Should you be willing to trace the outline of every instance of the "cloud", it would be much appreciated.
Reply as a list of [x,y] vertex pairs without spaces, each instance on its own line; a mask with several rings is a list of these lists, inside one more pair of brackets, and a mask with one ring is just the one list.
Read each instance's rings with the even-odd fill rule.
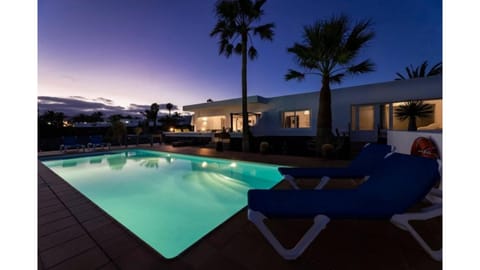
[[82,96],[70,96],[70,98],[84,100],[88,100],[88,99]]
[[[94,99],[90,99],[80,96],[71,96],[66,98],[62,97],[44,96],[38,96],[38,111],[40,115],[47,111],[63,112],[67,116],[71,117],[81,113],[88,114],[98,111],[102,112],[106,116],[117,114],[129,115],[143,117],[140,113],[150,109],[150,105],[135,104],[131,103],[127,107],[119,106],[115,106],[113,100],[101,97]],[[159,116],[160,117],[167,114],[166,104],[159,104],[160,109]],[[173,111],[179,110],[177,105],[173,105],[172,110]]]
[[95,101],[99,101],[107,104],[111,104],[109,105],[113,104],[113,100],[101,97],[99,97],[95,99]]
[[[88,114],[98,111],[102,112],[105,116],[116,114],[128,114],[134,116],[140,116],[139,111],[142,110],[135,109],[131,110],[122,106],[114,106],[112,101],[108,99],[102,98],[98,98],[94,100],[90,100],[86,98],[78,96],[74,96],[66,98],[61,97],[43,96],[38,96],[38,108],[39,114],[43,114],[45,112],[49,110],[57,112],[63,112],[67,116],[73,116],[77,115],[81,113]],[[104,101],[106,102],[98,102],[98,100]]]
[[[143,105],[133,104],[134,103],[130,104],[129,105],[128,109],[131,110],[138,110],[142,112],[146,110],[149,110],[151,105]],[[159,104],[159,107],[161,111],[168,111],[167,107],[166,106],[167,103],[163,104]],[[172,103],[172,111],[174,111],[179,110],[177,105],[173,105]]]
[[144,112],[143,111],[150,109],[150,105],[143,105],[133,104],[129,104],[129,105],[128,109],[133,111],[137,110],[138,111]]
[[[166,104],[159,104],[160,108],[160,110],[169,110],[166,108]],[[178,106],[173,104],[172,103],[173,107],[172,105],[172,111],[178,110]]]

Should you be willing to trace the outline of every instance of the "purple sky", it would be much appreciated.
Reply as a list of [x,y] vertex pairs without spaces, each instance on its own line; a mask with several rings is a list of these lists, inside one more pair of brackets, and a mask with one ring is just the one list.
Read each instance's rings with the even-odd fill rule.
[[[219,100],[241,97],[240,71],[241,65],[239,56],[233,55],[228,59],[218,54],[218,39],[208,36],[216,21],[213,13],[215,0],[180,0],[174,1],[152,0],[38,0],[38,84],[39,110],[77,107],[80,112],[92,104],[91,109],[96,110],[104,107],[109,110],[134,109],[156,102],[160,104],[171,103],[181,108],[185,105],[203,103],[208,99]],[[320,89],[320,77],[308,77],[302,82],[283,80],[288,68],[297,68],[292,55],[287,53],[287,47],[301,41],[303,26],[336,14],[344,13],[355,20],[371,18],[376,36],[358,59],[371,58],[376,65],[376,72],[346,78],[341,85],[332,85],[335,88],[394,80],[396,71],[404,73],[405,66],[419,65],[426,59],[432,66],[442,60],[442,0],[406,0],[398,1],[368,0],[364,1],[348,0],[327,1],[317,0],[270,0],[264,5],[265,15],[260,23],[274,22],[276,26],[273,42],[253,40],[260,56],[248,66],[248,95],[276,96],[313,91]]]

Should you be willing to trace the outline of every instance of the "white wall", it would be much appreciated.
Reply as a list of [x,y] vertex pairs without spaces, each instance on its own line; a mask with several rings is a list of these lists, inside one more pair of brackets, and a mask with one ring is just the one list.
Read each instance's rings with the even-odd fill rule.
[[[396,81],[383,83],[344,88],[332,91],[332,104],[333,128],[346,129],[350,121],[351,105],[355,105],[378,104],[383,103],[404,101],[410,99],[442,99],[442,76],[433,76],[435,77]],[[376,127],[380,123],[374,123]]]
[[419,137],[425,137],[430,139],[434,141],[439,151],[440,157],[442,157],[442,132],[430,132],[408,131],[397,131],[389,130],[387,133],[387,143],[396,147],[396,152],[398,152],[406,154],[410,154],[411,147],[415,139]]
[[[252,133],[257,136],[314,136],[315,132],[317,112],[318,102],[318,92],[308,93],[270,98],[269,97],[267,105],[265,104],[264,110],[256,125],[252,129]],[[310,110],[310,128],[282,128],[282,113],[286,111],[303,111],[305,110]]]
[[[201,131],[202,126],[201,123],[201,119],[204,117],[216,117],[223,116],[225,117],[225,121],[223,125],[226,128],[233,128],[230,126],[231,122],[231,113],[241,113],[241,102],[239,98],[235,105],[230,103],[226,104],[221,104],[221,101],[217,103],[215,102],[207,104],[198,108],[191,109],[190,111],[194,112],[192,123],[193,123],[196,131]],[[259,103],[248,103],[248,111],[256,113],[259,112],[263,112],[267,110],[271,107],[267,104]],[[219,124],[221,127],[222,125],[220,122]],[[200,120],[200,125],[198,124]]]
[[[351,120],[351,105],[376,104],[403,101],[410,99],[442,99],[442,76],[435,76],[435,77],[389,82],[336,89],[332,89],[332,127],[334,131],[337,127],[340,131],[347,131]],[[254,129],[255,135],[300,136],[315,136],[316,132],[316,122],[318,110],[319,92],[314,92],[270,98],[268,100],[268,108]],[[311,109],[311,128],[307,129],[288,129],[282,128],[281,115],[282,111],[299,110],[304,110]],[[376,138],[376,128],[379,123],[375,122],[373,125],[374,129],[370,132],[362,132],[369,138]],[[376,121],[379,121],[379,117],[376,117]]]
[[[347,131],[351,120],[351,105],[376,104],[403,101],[410,99],[442,99],[442,76],[436,76],[428,78],[423,78],[399,81],[394,81],[353,87],[334,89],[332,91],[332,126],[334,130],[337,128],[341,131]],[[252,133],[256,136],[315,136],[318,109],[319,95],[319,89],[314,92],[268,98],[263,98],[259,101],[250,96],[255,102],[247,104],[249,112],[262,112],[261,117],[257,123],[252,129]],[[226,115],[226,124],[230,126],[230,113],[235,112],[241,112],[241,106],[240,99],[234,99],[209,103],[185,106],[183,110],[189,110],[195,112],[195,118],[204,116],[221,115]],[[288,111],[307,110],[308,108],[311,112],[311,124],[310,128],[282,128],[282,112]],[[372,136],[376,137],[376,127],[379,123],[374,123],[375,130]]]

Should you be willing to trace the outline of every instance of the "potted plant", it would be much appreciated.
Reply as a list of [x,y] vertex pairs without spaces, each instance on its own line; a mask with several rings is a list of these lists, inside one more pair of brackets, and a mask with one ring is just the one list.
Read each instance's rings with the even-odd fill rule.
[[230,141],[230,135],[224,127],[223,127],[221,132],[217,134],[215,134],[216,140],[216,149],[218,152],[222,152],[224,148],[224,143],[229,143]]
[[408,131],[416,131],[417,127],[416,122],[417,118],[425,118],[430,117],[433,113],[433,106],[424,102],[420,100],[410,100],[399,106],[395,110],[395,115],[399,120],[403,121],[407,119],[409,120],[408,127]]
[[321,147],[321,152],[323,157],[329,159],[333,157],[334,155],[334,150],[335,148],[333,144],[323,144]]
[[268,152],[269,147],[269,143],[265,141],[262,141],[260,144],[260,149],[259,149],[261,154],[267,154]]

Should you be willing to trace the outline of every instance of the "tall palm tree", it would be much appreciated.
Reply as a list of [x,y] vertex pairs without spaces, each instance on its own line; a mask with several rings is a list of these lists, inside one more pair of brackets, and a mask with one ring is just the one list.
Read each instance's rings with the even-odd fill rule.
[[173,104],[172,103],[168,103],[167,102],[166,107],[169,112],[169,118],[171,115],[171,111],[173,107]]
[[427,72],[428,61],[424,61],[421,65],[414,68],[411,64],[410,67],[406,67],[407,78],[398,72],[396,73],[397,77],[395,80],[404,80],[416,78],[427,77],[438,75],[442,74],[442,62],[440,62],[431,67],[430,70]]
[[153,122],[153,131],[156,131],[157,123],[157,118],[160,107],[157,103],[152,103],[149,110],[145,110],[142,114],[143,115],[147,118],[147,121],[152,120]]
[[241,69],[242,87],[242,149],[245,153],[249,151],[248,111],[247,106],[247,55],[252,61],[258,56],[258,52],[252,44],[251,40],[253,36],[257,35],[263,40],[273,40],[274,32],[273,33],[274,24],[270,23],[259,25],[255,25],[260,19],[264,13],[263,6],[267,0],[258,0],[254,1],[248,0],[219,0],[215,5],[215,13],[218,20],[214,28],[210,33],[210,37],[219,36],[219,54],[223,54],[228,58],[233,53],[241,55],[242,59],[242,71]]
[[316,147],[317,153],[320,153],[321,145],[326,143],[330,143],[332,139],[332,127],[331,94],[330,83],[340,83],[346,74],[359,74],[369,72],[374,70],[374,64],[368,59],[362,61],[357,63],[353,63],[361,50],[374,36],[374,32],[370,30],[371,22],[366,20],[355,23],[351,28],[349,19],[344,15],[339,16],[334,16],[328,20],[323,20],[315,22],[314,24],[305,26],[303,30],[303,43],[294,43],[293,47],[288,48],[288,52],[294,54],[297,64],[304,70],[300,71],[289,69],[285,77],[286,80],[296,79],[300,81],[304,79],[306,75],[316,75],[321,77],[321,88],[319,98],[319,105],[317,117],[317,134]]
[[395,115],[399,120],[403,121],[407,119],[409,120],[408,127],[408,131],[416,131],[417,129],[416,121],[417,117],[422,118],[430,117],[433,113],[433,106],[430,104],[424,103],[420,100],[410,100],[399,106],[395,109]]

